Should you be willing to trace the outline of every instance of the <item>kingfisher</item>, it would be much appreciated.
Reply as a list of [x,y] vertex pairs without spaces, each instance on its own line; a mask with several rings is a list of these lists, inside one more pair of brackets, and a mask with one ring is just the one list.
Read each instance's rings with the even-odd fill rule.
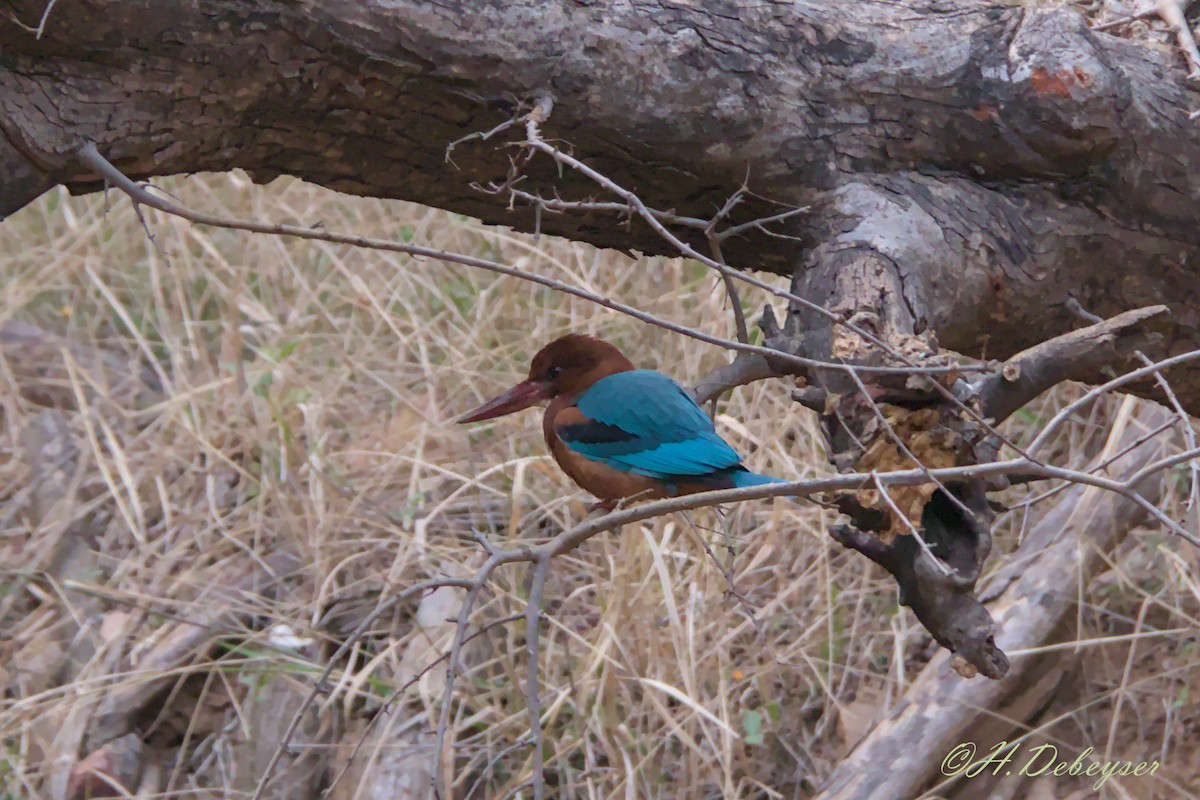
[[458,423],[473,423],[510,414],[549,401],[543,419],[543,433],[547,446],[561,469],[579,486],[600,499],[600,506],[610,509],[623,500],[650,500],[711,490],[784,482],[746,469],[736,451],[718,435],[710,419],[688,391],[662,372],[639,369],[614,345],[589,335],[571,334],[547,344],[533,357],[528,378],[459,419]]

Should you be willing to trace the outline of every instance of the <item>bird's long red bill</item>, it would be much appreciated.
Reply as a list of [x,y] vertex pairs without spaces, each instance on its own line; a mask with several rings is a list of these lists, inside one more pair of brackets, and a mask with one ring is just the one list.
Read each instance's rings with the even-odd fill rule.
[[549,386],[544,383],[527,380],[514,386],[506,392],[490,400],[458,420],[459,424],[483,421],[519,411],[549,399]]

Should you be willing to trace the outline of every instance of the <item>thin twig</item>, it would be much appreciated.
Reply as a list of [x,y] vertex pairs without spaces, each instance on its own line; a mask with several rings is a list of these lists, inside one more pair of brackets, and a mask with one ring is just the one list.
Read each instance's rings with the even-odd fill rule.
[[1193,350],[1160,361],[1125,374],[1092,389],[1062,409],[1055,415],[1026,449],[1027,458],[1043,446],[1054,432],[1077,410],[1114,389],[1138,379],[1157,374],[1160,370],[1195,360],[1200,359],[1200,350]]
[[39,21],[36,31],[35,39],[40,40],[43,34],[51,12],[56,4],[57,0],[48,0],[47,4]]
[[[1168,381],[1159,369],[1154,372],[1156,381],[1164,392],[1179,421],[1186,450],[1196,450],[1198,445],[1195,430],[1189,416],[1185,411]],[[1192,460],[1189,465],[1191,480],[1185,508],[1190,510],[1197,505],[1198,493],[1200,493],[1200,461]],[[1147,367],[1155,363],[1139,350],[1134,353]]]
[[[556,280],[485,259],[389,240],[334,233],[324,229],[283,224],[270,224],[213,215],[195,211],[151,193],[126,176],[99,153],[94,144],[88,143],[79,150],[80,159],[128,196],[134,202],[198,224],[228,229],[326,242],[445,261],[525,280],[559,292],[580,298],[655,326],[719,347],[735,351],[756,354],[807,369],[842,370],[847,366],[798,356],[764,347],[729,341],[658,317],[631,306]],[[929,375],[971,370],[984,371],[986,367],[959,366],[926,368],[913,366],[863,366],[853,368],[864,374],[904,374]]]
[[[544,141],[540,136],[529,137],[521,145],[543,152],[560,164],[572,168],[627,202],[657,234],[684,255],[694,259],[719,272],[726,268],[712,258],[701,254],[665,227],[634,191],[626,189],[583,162]],[[848,329],[896,360],[909,365],[911,369],[926,375],[947,371],[987,371],[988,367],[980,365],[957,365],[952,368],[916,368],[907,357],[873,334],[812,301],[777,287],[765,281],[738,271],[733,271],[734,278],[807,309],[828,319],[831,323]]]
[[767,235],[781,236],[766,229],[765,226],[772,223],[784,221],[798,215],[805,213],[811,209],[807,206],[788,209],[782,212],[764,217],[724,229],[717,234],[718,240],[723,241],[734,236],[739,235],[750,229],[756,229]]
[[1195,447],[1155,461],[1139,470],[1125,482],[1130,486],[1134,486],[1142,480],[1156,473],[1167,469],[1178,464],[1186,462],[1195,462],[1200,455],[1200,448]]
[[458,168],[451,155],[456,146],[471,140],[480,140],[485,141],[493,136],[510,128],[520,120],[519,114],[512,118],[500,123],[491,129],[485,132],[475,131],[449,143],[446,148],[444,157],[446,162],[451,164]]
[[[940,481],[930,473],[928,469],[899,436],[879,408],[860,378],[851,370],[847,370],[846,374],[850,377],[867,403],[874,416],[883,426],[888,435],[905,456],[917,467],[925,472],[930,481],[940,489],[949,501],[955,505],[970,521],[975,519],[974,513],[952,492]],[[872,472],[877,482],[878,476]],[[891,503],[890,496],[887,502]]]
[[528,666],[526,697],[532,745],[532,784],[534,792],[534,800],[544,800],[544,758],[539,689],[539,640],[544,586],[552,557],[544,554],[537,559],[526,609],[526,638]]
[[934,554],[918,529],[899,508],[891,497],[885,486],[880,483],[878,473],[872,472],[873,481],[881,497],[897,517],[901,519],[908,530],[910,535],[914,537],[920,548],[943,575],[949,577],[955,572]]
[[1184,13],[1186,5],[1185,0],[1157,0],[1157,11],[1159,15],[1175,32],[1178,43],[1183,52],[1190,69],[1187,77],[1192,80],[1200,79],[1200,53]]
[[743,307],[734,277],[722,254],[720,244],[721,240],[716,228],[740,202],[746,190],[749,177],[749,167],[747,167],[747,174],[741,187],[729,197],[705,227],[704,231],[714,261],[718,266],[716,268],[721,276],[730,303],[735,323],[735,331],[738,341],[748,344],[750,340]]
[[[1173,421],[1168,420],[1124,447],[1117,452],[1097,463],[1087,468],[1086,473],[1095,473],[1110,465],[1123,456],[1177,424]],[[1070,483],[1063,483],[1037,495],[1005,508],[1005,513],[1021,508],[1027,509],[1032,506],[1056,495],[1063,491],[1071,485]]]
[[748,329],[745,316],[737,286],[731,270],[725,262],[721,249],[720,240],[715,232],[715,226],[721,215],[718,215],[705,231],[714,260],[720,265],[719,271],[726,290],[735,322],[735,330],[738,341],[746,344],[750,342]]
[[[724,526],[724,520],[722,519],[723,532],[727,538],[727,547],[730,552],[731,563],[728,567],[722,564],[688,514],[682,514],[693,534],[709,558],[721,573],[726,582],[727,588],[726,592],[736,600],[761,638],[765,638],[765,631],[751,602],[737,589],[732,569],[734,554],[734,549],[729,541],[729,531]],[[718,516],[720,519],[720,509],[718,508]]]
[[[626,189],[592,167],[537,137],[531,137],[521,144],[539,150],[561,164],[576,170],[607,190],[620,197],[662,238],[684,255],[694,259],[719,272],[727,269],[715,260],[697,251],[665,227],[634,191]],[[900,360],[905,359],[902,355],[877,337],[820,305],[754,277],[737,272],[735,278],[770,293],[775,296],[800,305],[861,336],[884,352]]]

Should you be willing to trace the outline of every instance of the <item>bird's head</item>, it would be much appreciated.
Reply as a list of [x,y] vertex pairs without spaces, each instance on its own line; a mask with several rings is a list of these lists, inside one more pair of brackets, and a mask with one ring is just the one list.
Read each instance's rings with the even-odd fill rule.
[[572,334],[554,341],[542,348],[533,358],[528,378],[458,420],[462,423],[477,422],[516,412],[562,395],[576,396],[605,376],[634,369],[633,365],[616,347],[605,341],[585,335]]

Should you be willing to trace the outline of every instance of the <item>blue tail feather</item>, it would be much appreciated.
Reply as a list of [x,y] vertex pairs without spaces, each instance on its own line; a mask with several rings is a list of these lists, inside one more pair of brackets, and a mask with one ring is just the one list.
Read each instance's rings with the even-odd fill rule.
[[731,475],[734,486],[740,488],[777,483],[785,483],[788,482],[782,479],[753,472],[746,470],[738,470]]

